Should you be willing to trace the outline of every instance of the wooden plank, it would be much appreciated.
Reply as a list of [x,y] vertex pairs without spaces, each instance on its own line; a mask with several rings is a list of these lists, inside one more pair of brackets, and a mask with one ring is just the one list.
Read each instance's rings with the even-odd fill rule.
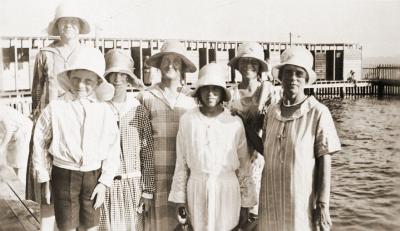
[[23,231],[27,230],[19,221],[17,216],[10,207],[8,201],[7,203],[7,199],[4,198],[4,194],[10,193],[10,189],[3,182],[1,183],[0,184],[0,198],[1,196],[0,203],[0,230],[4,230]]
[[0,168],[0,199],[8,205],[8,210],[11,210],[14,215],[22,226],[27,230],[39,230],[40,228],[38,217],[39,217],[39,209],[37,204],[32,202],[25,201],[21,195],[23,195],[24,189],[23,185],[9,167],[2,165]]

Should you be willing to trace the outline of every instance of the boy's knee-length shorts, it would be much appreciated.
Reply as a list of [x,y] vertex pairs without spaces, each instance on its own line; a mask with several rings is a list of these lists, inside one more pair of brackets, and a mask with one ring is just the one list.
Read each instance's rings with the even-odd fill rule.
[[74,229],[78,227],[87,228],[98,226],[100,217],[99,209],[95,210],[93,207],[95,200],[89,200],[97,183],[101,173],[100,169],[92,171],[83,172],[65,169],[54,166],[53,165],[51,183],[54,202],[54,207],[56,222],[59,229]]

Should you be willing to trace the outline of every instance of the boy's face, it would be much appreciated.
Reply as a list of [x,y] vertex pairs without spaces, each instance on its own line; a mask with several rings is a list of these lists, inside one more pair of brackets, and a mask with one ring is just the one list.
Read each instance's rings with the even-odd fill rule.
[[99,84],[98,77],[95,73],[87,70],[72,70],[69,74],[68,76],[72,87],[72,91],[78,96],[81,98],[82,97],[86,97],[90,95],[94,92],[94,90],[98,85]]

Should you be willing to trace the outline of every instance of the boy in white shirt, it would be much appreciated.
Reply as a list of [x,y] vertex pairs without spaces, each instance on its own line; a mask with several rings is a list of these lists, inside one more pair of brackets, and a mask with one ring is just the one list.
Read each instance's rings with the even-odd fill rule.
[[106,188],[111,185],[116,171],[119,166],[120,144],[117,122],[110,107],[105,101],[111,99],[114,93],[114,88],[103,77],[105,66],[104,57],[98,49],[92,48],[86,48],[81,50],[68,69],[58,75],[59,85],[67,92],[58,100],[52,101],[42,112],[36,124],[33,138],[34,144],[33,164],[37,174],[39,183],[42,183],[42,194],[44,203],[50,203],[50,198],[54,199],[54,207],[57,226],[61,230],[76,230],[79,226],[80,230],[96,230],[99,223],[99,208],[104,201]]

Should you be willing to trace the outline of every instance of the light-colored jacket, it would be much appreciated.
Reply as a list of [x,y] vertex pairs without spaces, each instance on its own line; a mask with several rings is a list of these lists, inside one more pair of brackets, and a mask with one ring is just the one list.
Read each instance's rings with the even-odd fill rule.
[[102,172],[99,181],[109,187],[119,166],[120,146],[120,141],[119,132],[116,119],[110,107],[107,103],[98,101],[94,98],[76,99],[68,92],[59,100],[52,101],[42,112],[35,127],[34,136],[34,143],[33,164],[38,176],[38,183],[46,182],[50,180],[49,171],[48,167],[52,157],[52,165],[66,169],[85,172],[95,170],[101,168]]

